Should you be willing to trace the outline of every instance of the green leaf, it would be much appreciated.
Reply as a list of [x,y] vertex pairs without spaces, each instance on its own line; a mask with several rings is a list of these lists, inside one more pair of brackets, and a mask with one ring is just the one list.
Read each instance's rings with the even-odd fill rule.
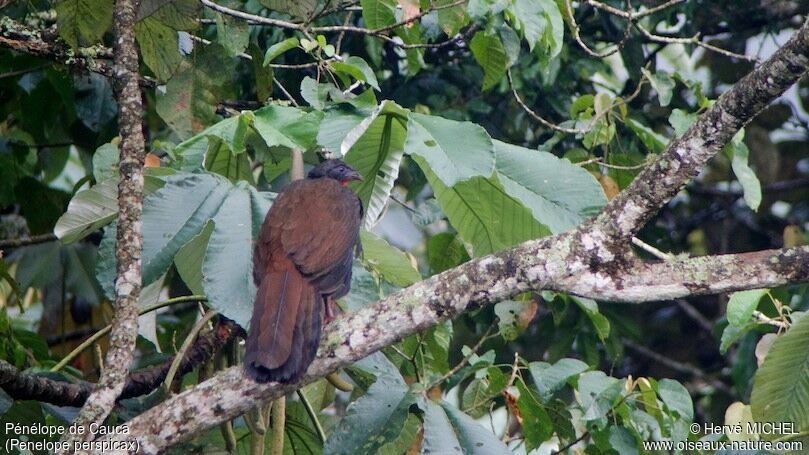
[[529,370],[540,397],[544,403],[548,403],[556,392],[560,390],[568,380],[588,370],[589,366],[585,363],[577,359],[563,358],[552,365],[544,362],[531,362],[529,365]]
[[277,105],[270,105],[255,111],[253,126],[268,147],[281,146],[304,151],[315,147],[319,126],[323,115],[320,111],[307,112],[297,108]]
[[360,230],[360,236],[363,252],[363,261],[366,267],[378,273],[387,281],[399,287],[406,287],[421,280],[421,276],[411,263],[409,257],[403,252],[392,246],[384,240],[365,230]]
[[522,33],[532,52],[537,44],[542,43],[548,59],[555,57],[561,50],[563,42],[564,24],[559,8],[553,0],[515,0],[508,9],[513,17],[516,26]]
[[448,7],[447,6],[457,2],[457,0],[436,0],[432,3],[435,7],[444,7],[439,9],[437,13],[438,21],[439,25],[447,36],[454,36],[469,22],[469,18],[466,13],[466,8],[464,4]]
[[438,117],[410,112],[404,149],[406,153],[420,157],[444,185],[451,186],[475,176],[490,177],[494,168],[494,157],[492,140],[483,128],[470,122],[459,122]]
[[113,300],[115,295],[114,284],[117,271],[117,259],[115,255],[116,234],[117,222],[113,222],[104,228],[102,238],[98,248],[95,271],[95,277],[101,287],[104,294],[109,300]]
[[180,163],[180,170],[192,171],[199,169],[203,163],[207,151],[217,152],[220,146],[224,145],[235,156],[245,151],[246,145],[246,136],[255,115],[249,111],[236,116],[225,119],[215,124],[193,137],[175,146],[174,152]]
[[527,302],[522,302],[510,300],[506,300],[495,304],[494,309],[495,314],[498,318],[498,329],[501,336],[507,341],[513,341],[519,336],[520,329],[517,325],[519,316]]
[[365,209],[364,227],[368,229],[375,225],[384,211],[392,189],[399,172],[399,167],[402,160],[406,130],[405,118],[408,112],[392,101],[385,100],[367,117],[345,134],[339,150],[345,155],[345,161],[365,178],[359,182],[353,182],[350,186],[359,196]]
[[475,59],[484,71],[484,77],[482,90],[486,91],[498,83],[506,73],[508,57],[507,59],[506,51],[500,39],[494,35],[489,35],[482,31],[478,31],[474,36],[470,43],[470,48]]
[[623,388],[622,382],[615,378],[609,377],[604,373],[600,371],[585,372],[581,374],[578,381],[578,397],[582,410],[584,414],[582,418],[587,422],[605,419],[613,404],[620,395]]
[[272,10],[291,15],[300,19],[307,19],[314,11],[318,4],[317,0],[260,0],[261,4]]
[[358,110],[350,106],[343,105],[326,111],[318,131],[317,142],[326,149],[333,152],[339,152],[341,156],[345,156],[345,152],[341,149],[341,145],[349,132],[358,126],[364,120],[368,117],[369,113]]
[[534,219],[530,211],[517,200],[505,192],[498,180],[477,177],[459,183],[452,187],[445,186],[441,180],[433,173],[422,158],[417,156],[415,160],[425,174],[438,200],[452,225],[464,239],[472,245],[476,257],[504,249],[524,241],[548,235],[550,231]]
[[273,60],[287,51],[295,48],[300,45],[300,41],[295,37],[291,37],[279,42],[272,45],[266,52],[264,58],[263,65],[266,66],[270,64]]
[[[794,422],[794,432],[805,433],[809,428],[809,366],[809,318],[803,317],[794,322],[788,331],[777,338],[770,349],[765,360],[755,375],[750,402],[754,419],[758,422]],[[766,439],[773,439],[781,436],[778,432],[761,435]]]
[[[318,434],[304,405],[300,402],[288,400],[285,409],[284,442],[284,455],[291,455],[305,454],[309,455],[318,455],[322,453],[322,446]],[[271,437],[265,437],[265,448],[264,453],[271,453],[273,441]],[[245,447],[245,450],[237,453],[249,453],[250,449]],[[249,436],[242,440],[251,440]]]
[[396,0],[361,0],[360,4],[362,8],[362,15],[366,28],[373,29],[381,28],[395,23]]
[[[187,138],[215,122],[217,118],[215,114],[219,88],[221,83],[213,74],[215,70],[209,70],[208,65],[197,62],[196,66],[188,65],[175,73],[167,83],[165,94],[158,93],[157,98],[156,109],[161,118],[182,138]],[[203,163],[201,157],[197,162],[198,167]]]
[[203,286],[203,280],[202,267],[204,260],[207,246],[214,228],[214,221],[209,221],[204,226],[202,230],[184,245],[180,248],[175,256],[174,261],[177,271],[183,281],[193,294],[201,295],[205,293]]
[[59,35],[73,48],[85,47],[97,43],[111,26],[114,2],[110,0],[59,0],[55,6],[56,12],[57,28]]
[[464,454],[511,454],[510,450],[489,430],[481,426],[469,416],[462,412],[454,406],[444,401],[440,403],[455,432]]
[[325,453],[373,453],[386,444],[397,439],[401,433],[408,417],[410,406],[416,403],[416,396],[410,392],[398,371],[381,353],[372,359],[366,357],[355,366],[366,369],[370,367],[376,375],[376,380],[367,390],[365,394],[349,405],[345,415],[329,435],[324,447]]
[[423,339],[428,351],[426,357],[429,357],[429,368],[442,374],[446,373],[449,369],[449,353],[450,345],[453,333],[452,321],[446,321],[435,326],[427,331]]
[[196,0],[144,0],[140,2],[138,14],[138,21],[151,17],[176,30],[193,30],[199,27],[198,18],[200,15],[202,4]]
[[559,233],[576,226],[597,213],[607,202],[602,187],[589,172],[565,159],[560,159],[548,152],[542,152],[508,144],[494,140],[498,178],[506,192],[531,210],[535,219],[550,229],[552,233]]
[[457,235],[452,233],[443,232],[429,238],[427,245],[427,253],[428,263],[432,274],[436,274],[452,268],[465,262],[470,259],[469,255],[463,243]]
[[[177,73],[168,81],[165,93],[158,92],[157,96],[156,109],[161,118],[182,138],[188,138],[202,126],[214,123],[216,118],[214,102],[216,97],[200,83],[196,69],[192,68]],[[201,165],[201,159],[198,164]]]
[[757,323],[750,321],[748,323],[741,326],[739,326],[728,324],[723,331],[720,342],[720,353],[725,354],[728,348],[748,332],[756,327]]
[[204,166],[206,170],[224,176],[234,183],[242,180],[246,181],[252,185],[255,185],[253,176],[251,163],[248,154],[242,153],[234,155],[228,147],[219,138],[214,138],[209,140],[209,149],[207,153]]
[[377,450],[376,454],[381,455],[400,455],[406,453],[414,443],[419,434],[422,427],[422,423],[418,416],[413,413],[409,413],[401,431],[399,435],[396,439],[387,442]]
[[215,16],[216,20],[217,42],[223,46],[229,56],[234,57],[245,51],[249,43],[249,27],[247,21],[218,13]]
[[227,196],[212,218],[215,226],[209,242],[202,268],[203,287],[211,305],[225,316],[246,328],[252,312],[256,291],[253,281],[252,266],[253,239],[269,208],[268,194],[262,195],[246,183],[242,181],[229,189]]
[[150,283],[167,270],[180,248],[200,233],[207,222],[216,215],[220,208],[225,204],[231,185],[226,179],[212,174],[191,174],[179,173],[166,179],[166,185],[144,200],[143,235],[144,239],[142,263],[143,283]]
[[54,234],[64,243],[70,243],[80,239],[108,224],[115,218],[117,211],[117,178],[111,178],[100,182],[96,185],[86,190],[81,191],[72,198],[65,213],[59,218],[54,229]]
[[635,134],[649,151],[655,153],[661,153],[665,148],[668,142],[666,138],[639,122],[631,118],[627,118],[625,122],[626,124]]
[[117,145],[111,143],[107,143],[97,148],[92,158],[93,166],[93,176],[97,182],[99,182],[118,175],[118,168],[119,154]]
[[353,77],[357,80],[365,82],[376,90],[380,90],[376,76],[373,70],[364,59],[356,56],[351,56],[342,61],[334,61],[330,62],[330,66],[335,72],[344,73]]
[[754,211],[757,211],[762,198],[761,184],[755,173],[749,166],[748,162],[749,150],[747,146],[743,141],[744,135],[744,128],[735,135],[730,144],[728,144],[732,153],[732,168],[738,180],[742,186],[745,203]]
[[424,429],[422,449],[422,453],[434,453],[438,454],[461,453],[461,445],[457,438],[448,418],[442,407],[428,399],[426,403],[424,415]]
[[523,430],[525,437],[526,447],[526,451],[529,452],[537,448],[543,442],[549,439],[553,433],[553,424],[547,412],[539,401],[519,380],[516,384],[519,391],[519,397],[517,401],[517,406],[523,418]]
[[646,68],[641,68],[641,71],[649,81],[653,89],[657,92],[660,103],[660,105],[664,107],[669,105],[673,94],[673,90],[676,84],[674,80],[669,73],[661,70],[657,71],[655,74],[651,74]]
[[752,315],[762,297],[768,294],[769,289],[758,289],[731,293],[726,309],[728,322],[733,326],[741,327],[751,322]]
[[582,309],[591,321],[599,338],[603,342],[609,336],[610,330],[610,324],[608,319],[599,311],[597,302],[593,300],[585,298],[571,296],[570,298]]
[[671,126],[674,128],[676,137],[682,137],[685,133],[697,119],[697,114],[687,112],[680,109],[674,109],[668,119]]
[[693,420],[694,414],[692,400],[688,391],[683,385],[676,381],[663,378],[658,383],[658,395],[669,410],[675,412],[680,418],[685,420],[689,423]]
[[135,27],[135,34],[144,62],[160,81],[168,81],[182,63],[182,56],[179,51],[178,44],[178,35],[176,30],[154,18],[150,17],[137,23]]

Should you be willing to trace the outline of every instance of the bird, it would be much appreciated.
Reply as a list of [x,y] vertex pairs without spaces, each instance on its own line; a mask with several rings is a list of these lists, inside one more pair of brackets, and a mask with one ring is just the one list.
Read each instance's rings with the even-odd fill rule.
[[248,376],[258,382],[295,383],[301,378],[316,354],[324,317],[331,319],[333,302],[349,293],[351,282],[353,257],[360,252],[359,230],[363,212],[361,200],[346,184],[363,178],[358,172],[339,159],[329,159],[313,168],[304,179],[291,182],[278,195],[266,216],[259,233],[253,256],[253,277],[257,290],[252,316],[245,344],[244,366]]

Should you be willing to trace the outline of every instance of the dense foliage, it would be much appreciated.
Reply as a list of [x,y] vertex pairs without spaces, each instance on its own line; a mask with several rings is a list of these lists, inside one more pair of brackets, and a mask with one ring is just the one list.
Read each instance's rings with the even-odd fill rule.
[[[341,303],[347,312],[469,260],[539,237],[563,232],[593,216],[725,90],[787,39],[804,7],[774,14],[753,1],[638,2],[628,19],[623,1],[485,0],[240,1],[144,0],[135,30],[140,50],[148,152],[143,230],[143,295],[137,370],[165,362],[182,347],[200,313],[210,308],[246,327],[253,302],[251,243],[276,192],[288,182],[293,150],[301,151],[308,166],[325,154],[341,157],[366,177],[350,186],[364,202],[363,255],[355,263],[351,295]],[[793,422],[805,441],[809,425],[807,285],[631,306],[548,292],[530,292],[414,335],[343,372],[356,384],[352,393],[339,392],[323,378],[286,403],[285,453],[470,453],[529,452],[541,446],[565,451],[574,446],[590,453],[643,453],[641,441],[735,437],[693,433],[690,423]],[[113,1],[63,0],[55,2],[23,2],[3,8],[0,31],[37,30],[67,57],[0,48],[0,239],[37,238],[20,246],[8,239],[0,263],[0,357],[18,368],[71,381],[97,379],[99,364],[92,352],[71,353],[81,340],[108,324],[115,274],[115,221],[118,162],[116,105],[110,80],[86,62],[108,59]],[[805,80],[744,129],[711,165],[639,234],[644,253],[663,258],[756,250],[805,243],[809,211],[809,87]],[[177,451],[220,449],[248,452],[251,444],[272,445],[261,410],[199,436]],[[142,397],[122,400],[110,421],[121,422],[239,359],[237,341],[198,369]],[[76,410],[36,401],[14,401],[0,391],[2,421],[68,425]],[[175,297],[190,295],[201,304],[170,305]]]

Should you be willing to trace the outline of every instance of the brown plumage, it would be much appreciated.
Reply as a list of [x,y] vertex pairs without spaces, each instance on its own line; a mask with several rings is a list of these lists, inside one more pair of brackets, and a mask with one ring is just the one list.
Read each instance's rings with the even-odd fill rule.
[[330,302],[347,294],[350,288],[352,259],[359,244],[359,229],[363,206],[355,193],[344,186],[348,181],[362,179],[358,173],[339,160],[329,160],[310,170],[307,179],[291,182],[278,196],[264,220],[254,252],[254,280],[258,288],[246,344],[244,364],[248,374],[259,382],[295,382],[300,378],[314,358],[319,341],[324,310]]

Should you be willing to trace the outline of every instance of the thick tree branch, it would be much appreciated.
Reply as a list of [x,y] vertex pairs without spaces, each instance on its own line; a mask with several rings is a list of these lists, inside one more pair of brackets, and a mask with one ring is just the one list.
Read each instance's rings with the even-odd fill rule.
[[[22,372],[7,362],[0,360],[0,387],[11,397],[18,400],[36,400],[60,406],[69,406],[80,407],[85,403],[92,390],[93,384],[84,382],[76,383],[55,380],[44,376]],[[243,331],[232,320],[222,319],[213,330],[197,338],[180,365],[176,376],[184,376],[210,358]],[[175,357],[173,357],[158,365],[130,374],[118,399],[132,398],[150,393],[162,384]]]
[[93,423],[101,424],[110,412],[124,387],[134,354],[138,322],[138,303],[141,287],[142,218],[143,194],[144,138],[141,123],[143,112],[142,100],[138,82],[138,55],[134,32],[139,0],[116,0],[113,23],[115,36],[113,80],[118,108],[119,131],[121,136],[119,169],[120,179],[118,190],[118,209],[116,244],[117,273],[115,287],[114,316],[110,338],[110,347],[105,359],[105,368],[95,389],[90,395],[73,425],[87,427],[83,435],[67,435],[68,440],[78,437],[84,439],[95,437],[88,427]]

